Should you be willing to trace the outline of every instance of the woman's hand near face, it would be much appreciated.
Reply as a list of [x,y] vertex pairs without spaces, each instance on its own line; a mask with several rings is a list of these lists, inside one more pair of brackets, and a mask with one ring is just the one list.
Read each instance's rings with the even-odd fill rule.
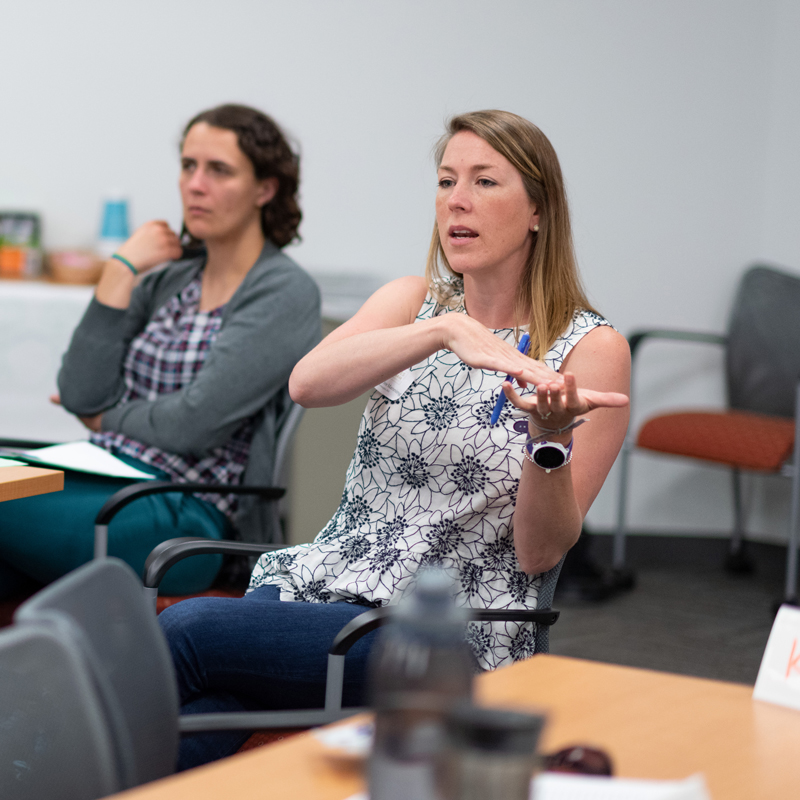
[[[182,253],[179,237],[164,220],[153,220],[139,227],[127,241],[116,252],[135,267],[137,274],[141,274],[164,262],[180,258]],[[123,310],[128,307],[136,276],[128,266],[117,259],[112,258],[106,261],[95,295],[97,300],[104,305]]]
[[141,225],[118,250],[117,253],[132,263],[139,274],[143,273],[164,262],[180,258],[182,253],[179,237],[169,226],[167,222],[162,220],[154,220]]

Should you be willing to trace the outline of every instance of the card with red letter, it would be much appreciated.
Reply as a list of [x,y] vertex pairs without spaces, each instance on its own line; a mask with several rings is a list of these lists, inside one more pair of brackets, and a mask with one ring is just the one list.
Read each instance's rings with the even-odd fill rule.
[[800,710],[800,609],[784,604],[779,610],[774,622],[760,667],[752,698],[789,707]]

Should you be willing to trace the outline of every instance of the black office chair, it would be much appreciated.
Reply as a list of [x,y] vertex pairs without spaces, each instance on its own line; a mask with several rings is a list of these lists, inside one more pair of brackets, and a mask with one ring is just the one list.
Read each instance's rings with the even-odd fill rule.
[[6,800],[92,800],[122,790],[117,761],[108,720],[74,637],[62,627],[51,623],[45,625],[33,624],[0,630],[0,796]]
[[[180,734],[207,731],[309,727],[333,722],[367,709],[341,707],[344,659],[349,648],[362,636],[378,627],[393,612],[388,608],[370,609],[346,625],[333,640],[329,656],[325,709],[179,716],[177,692],[171,660],[163,635],[133,571],[120,560],[109,558],[90,562],[48,586],[19,608],[15,617],[15,630],[53,630],[67,644],[73,659],[84,671],[82,697],[95,717],[107,744],[101,767],[118,784],[109,789],[115,792],[171,774],[174,768]],[[472,610],[471,617],[477,620],[507,619],[534,622],[544,628],[556,622],[558,611],[496,611]],[[4,713],[16,713],[16,700],[0,689]],[[19,794],[19,800],[75,795]],[[107,785],[102,793],[84,796],[88,799],[109,793]],[[29,737],[26,748],[35,748]],[[84,734],[75,731],[76,742]]]
[[[272,482],[269,486],[232,485],[205,483],[183,483],[163,481],[148,481],[130,485],[120,490],[110,497],[99,511],[95,521],[94,559],[103,558],[107,556],[108,534],[108,525],[116,514],[123,508],[141,497],[155,494],[172,493],[192,494],[196,493],[217,494],[255,495],[263,502],[280,500],[285,494],[285,489],[281,488],[287,481],[287,459],[292,441],[304,413],[304,408],[290,401],[291,405],[283,416],[276,440]],[[281,543],[285,541],[280,515],[280,506],[275,502],[269,502],[267,517],[268,532],[265,537],[270,542]]]
[[[280,545],[260,545],[237,542],[224,542],[193,537],[181,537],[159,543],[146,560],[143,577],[143,592],[155,610],[158,597],[158,588],[168,570],[177,563],[187,557],[217,552],[232,554],[257,556],[271,550],[280,549]],[[497,610],[469,609],[473,621],[529,621],[534,623],[534,654],[549,652],[549,627],[558,620],[559,613],[551,608],[559,575],[566,556],[553,568],[543,574],[539,591],[536,611],[504,609]],[[355,619],[367,621],[373,618],[382,620],[387,612],[386,608],[372,610],[378,612],[371,617],[366,612]],[[370,628],[359,635],[363,635],[375,628]]]
[[[118,491],[105,502],[95,519],[94,559],[101,559],[107,557],[108,526],[116,514],[127,505],[147,495],[169,493],[192,494],[196,493],[246,496],[250,495],[258,497],[260,518],[264,524],[261,541],[283,544],[285,540],[284,530],[287,524],[280,501],[287,491],[283,488],[288,482],[288,457],[293,439],[305,410],[300,406],[289,401],[291,405],[283,415],[276,440],[273,467],[272,484],[268,486],[250,485],[231,485],[200,483],[182,483],[166,481],[145,481],[129,485]],[[222,549],[207,552],[215,554],[249,555],[249,552],[236,553]],[[240,565],[239,573],[248,565]]]
[[754,565],[746,552],[741,496],[741,471],[748,470],[791,478],[791,499],[784,601],[797,604],[798,550],[800,515],[800,475],[798,454],[800,436],[800,277],[768,267],[754,266],[743,275],[734,303],[726,335],[661,329],[637,331],[628,338],[634,365],[644,343],[656,339],[719,345],[725,348],[728,409],[716,411],[679,411],[659,414],[646,421],[635,436],[629,434],[622,448],[617,521],[612,562],[620,585],[633,585],[633,575],[625,568],[626,513],[630,457],[636,447],[656,452],[695,458],[730,468],[733,482],[734,525],[726,567],[733,572],[748,572]]

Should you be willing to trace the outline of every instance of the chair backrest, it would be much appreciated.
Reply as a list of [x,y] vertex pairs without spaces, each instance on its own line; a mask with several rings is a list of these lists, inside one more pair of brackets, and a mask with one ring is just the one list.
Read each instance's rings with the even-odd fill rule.
[[766,266],[754,266],[745,273],[739,286],[729,322],[727,354],[727,376],[728,400],[731,408],[793,418],[795,413],[795,401],[800,370],[800,277]]
[[272,486],[281,487],[286,486],[287,458],[294,435],[305,411],[303,407],[292,401],[288,410],[284,413],[276,440]]
[[[286,398],[288,405],[288,409],[284,410],[279,421],[279,427],[275,445],[273,470],[271,486],[282,488],[287,486],[289,481],[288,468],[289,463],[288,458],[291,448],[292,441],[305,411],[303,407],[291,401],[287,391]],[[274,501],[266,503],[265,515],[266,523],[269,527],[270,536],[264,540],[274,544],[282,544],[286,542],[285,527],[282,521],[287,515],[288,504],[286,496],[279,501]],[[254,566],[255,558],[250,560],[250,568]]]
[[166,642],[142,590],[141,582],[125,563],[117,559],[104,559],[90,562],[53,583],[22,605],[15,614],[15,622],[69,626],[80,648],[109,722],[124,789],[171,774],[175,768],[179,736],[177,724],[179,705],[172,663]]
[[[544,609],[552,608],[556,586],[563,565],[566,557],[566,553],[556,566],[542,575],[542,580],[538,595],[537,604],[537,608]],[[535,654],[545,654],[549,653],[549,625],[535,625]]]
[[91,678],[72,638],[57,626],[32,624],[0,631],[0,796],[5,800],[92,800],[124,789],[119,776],[107,721]]

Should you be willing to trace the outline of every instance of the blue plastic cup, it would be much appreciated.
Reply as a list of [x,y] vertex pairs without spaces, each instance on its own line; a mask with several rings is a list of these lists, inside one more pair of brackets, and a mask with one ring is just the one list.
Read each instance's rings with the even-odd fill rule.
[[105,200],[101,229],[100,238],[104,239],[119,240],[124,241],[129,237],[127,201],[123,199]]

